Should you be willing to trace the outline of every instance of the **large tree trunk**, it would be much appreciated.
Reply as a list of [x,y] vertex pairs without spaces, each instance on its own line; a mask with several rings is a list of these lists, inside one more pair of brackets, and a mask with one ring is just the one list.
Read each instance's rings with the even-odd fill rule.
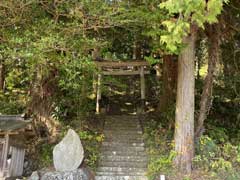
[[207,117],[209,111],[211,107],[212,93],[214,77],[214,74],[216,69],[216,65],[219,59],[219,33],[218,26],[219,25],[215,24],[214,25],[210,25],[208,28],[208,33],[207,31],[209,44],[208,51],[209,58],[208,61],[208,68],[207,75],[205,78],[203,90],[201,97],[200,105],[200,109],[199,116],[197,122],[198,123],[196,129],[195,133],[195,137],[198,138],[202,135],[204,124],[204,122]]
[[185,50],[184,48],[179,56],[178,63],[178,72],[177,95],[176,106],[175,129],[175,146],[176,156],[174,161],[176,166],[181,172],[186,173],[191,173],[192,167],[192,160],[194,156],[194,99],[195,101],[194,94],[195,83],[194,72],[195,44],[196,38],[196,28],[192,27],[191,34],[185,37],[183,41],[186,45]]
[[49,70],[49,72],[47,76],[43,77],[43,76],[40,72],[40,67],[37,67],[36,70],[30,91],[31,101],[29,105],[28,113],[34,116],[34,124],[35,130],[38,136],[48,138],[49,141],[55,141],[58,134],[59,123],[58,122],[52,115],[53,109],[54,111],[54,105],[52,101],[52,97],[53,97],[57,88],[56,83],[57,85],[56,78],[57,70],[53,69]]
[[160,112],[164,112],[167,108],[175,102],[176,91],[177,83],[177,57],[172,55],[167,55],[163,57],[163,92],[160,98],[159,103],[159,108]]
[[4,60],[2,59],[0,59],[0,91],[3,91],[4,90],[5,78],[5,71]]

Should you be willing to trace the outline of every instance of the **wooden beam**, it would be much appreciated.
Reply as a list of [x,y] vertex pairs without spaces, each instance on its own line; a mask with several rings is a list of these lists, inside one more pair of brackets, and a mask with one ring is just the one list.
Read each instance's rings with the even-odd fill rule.
[[[27,131],[23,131],[25,130],[23,129],[19,130],[15,130],[11,131],[11,130],[7,132],[10,136],[15,135],[19,135],[20,134],[26,136],[35,136],[36,134],[31,130]],[[7,134],[6,133],[6,131],[0,131],[0,136]]]
[[[121,70],[117,70],[115,71],[102,71],[102,74],[105,75],[139,75],[140,74],[140,70],[135,71]],[[145,70],[143,73],[146,74],[150,74],[150,71]]]
[[140,69],[140,75],[141,89],[141,99],[145,99],[145,80],[144,73],[144,69],[142,66]]
[[145,84],[144,69],[143,65],[140,69],[140,79],[141,93],[141,106],[142,114],[145,110],[145,93],[146,89]]
[[94,96],[96,97],[97,89],[97,79],[96,81],[97,77],[95,73],[93,76],[93,84],[92,84]]
[[[8,131],[7,134],[12,135],[16,135],[20,134],[20,132],[16,131]],[[0,135],[5,135],[6,133],[6,131],[0,131]],[[21,131],[21,133],[22,133],[22,132]]]
[[128,66],[127,67],[131,66],[129,67],[134,66],[150,66],[150,64],[146,61],[127,61],[123,62],[121,61],[115,62],[117,61],[113,62],[115,61],[104,61],[100,62],[98,61],[94,61],[97,66],[100,67],[121,67],[126,66],[124,67]]
[[10,120],[17,121],[23,121],[24,119],[25,118],[21,116],[23,115],[0,115],[0,120],[2,121],[6,121],[4,120],[8,121],[12,121]]

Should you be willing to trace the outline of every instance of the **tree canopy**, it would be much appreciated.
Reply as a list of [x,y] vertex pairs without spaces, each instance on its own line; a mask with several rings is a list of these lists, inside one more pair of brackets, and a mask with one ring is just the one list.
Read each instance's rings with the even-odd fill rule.
[[[194,159],[201,156],[201,162],[205,161],[206,156],[200,153],[198,148],[204,143],[212,143],[222,149],[228,142],[236,151],[236,162],[232,159],[232,165],[236,171],[239,167],[239,149],[240,125],[239,103],[240,89],[240,75],[239,71],[240,59],[240,4],[238,0],[106,0],[75,0],[71,1],[53,0],[2,0],[0,4],[0,114],[19,114],[23,113],[34,118],[35,128],[40,135],[43,125],[49,140],[57,134],[59,126],[64,129],[76,119],[80,122],[87,121],[88,117],[95,116],[95,87],[97,74],[101,73],[94,62],[99,61],[134,61],[139,60],[148,61],[152,67],[152,72],[147,79],[146,83],[149,90],[146,106],[146,113],[150,119],[153,113],[157,124],[150,124],[152,132],[156,132],[156,136],[161,135],[162,129],[169,131],[169,135],[174,142],[174,153],[168,149],[168,156],[180,172],[190,174],[195,167]],[[102,97],[107,99],[111,90],[121,89],[129,81],[128,87],[134,91],[133,95],[125,86],[125,95],[130,97],[139,92],[134,88],[140,84],[133,77],[128,80],[123,78],[105,77],[102,89]],[[231,157],[217,156],[225,162],[213,161],[217,153],[208,159],[215,166],[224,165]],[[228,137],[228,141],[220,142],[222,133]],[[157,168],[163,165],[155,164],[153,169],[159,172]],[[134,96],[132,104],[139,104]],[[95,131],[87,127],[87,132]],[[88,126],[81,123],[82,128]],[[208,137],[214,138],[211,142]],[[160,76],[155,78],[155,74]]]

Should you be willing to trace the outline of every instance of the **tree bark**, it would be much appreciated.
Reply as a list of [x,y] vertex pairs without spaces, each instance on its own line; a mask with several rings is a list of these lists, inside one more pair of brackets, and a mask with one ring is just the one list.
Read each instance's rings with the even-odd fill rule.
[[140,42],[136,40],[134,43],[133,50],[133,59],[136,60],[141,60],[142,58],[142,50]]
[[198,57],[196,62],[197,70],[197,80],[201,79],[200,78],[200,68],[201,70],[200,65],[200,59]]
[[205,77],[203,90],[202,92],[200,104],[200,110],[197,122],[197,125],[195,133],[195,137],[198,138],[201,136],[204,128],[204,122],[207,117],[208,114],[211,107],[212,95],[213,84],[214,78],[214,74],[216,69],[216,65],[219,60],[219,33],[218,26],[219,25],[215,24],[214,25],[210,25],[208,28],[208,33],[207,31],[209,44],[208,51],[209,58],[208,61],[208,67],[207,76]]
[[175,135],[174,133],[176,157],[174,162],[176,167],[181,171],[179,172],[190,174],[192,170],[192,160],[194,156],[194,100],[195,102],[194,93],[195,84],[194,71],[195,45],[197,29],[193,26],[191,28],[191,33],[186,37],[184,37],[183,41],[186,45],[185,49],[183,49],[179,56],[178,63],[178,72],[177,95],[176,106],[175,129]]
[[160,112],[164,112],[169,106],[175,102],[176,91],[177,85],[177,61],[174,55],[165,55],[163,58],[163,92],[161,96],[160,97],[159,104],[159,108]]
[[0,91],[3,91],[4,90],[5,78],[5,70],[4,61],[2,58],[0,61]]
[[58,134],[59,123],[56,120],[52,115],[53,110],[54,106],[51,97],[53,97],[55,94],[57,90],[57,85],[56,78],[57,70],[53,69],[49,70],[49,72],[47,76],[43,77],[43,76],[40,72],[40,67],[36,67],[36,70],[34,74],[34,78],[32,82],[32,87],[31,85],[30,92],[31,100],[28,109],[28,113],[29,115],[33,115],[33,121],[35,129],[36,132],[39,137],[47,137],[50,141],[54,142],[55,141]]

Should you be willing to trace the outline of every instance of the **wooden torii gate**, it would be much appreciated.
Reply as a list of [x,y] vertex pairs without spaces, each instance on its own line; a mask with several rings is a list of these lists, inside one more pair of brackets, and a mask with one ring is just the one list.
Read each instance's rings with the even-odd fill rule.
[[116,76],[123,75],[139,75],[140,79],[141,89],[141,99],[143,107],[145,104],[145,91],[146,93],[145,84],[145,74],[150,74],[149,68],[150,66],[148,62],[144,61],[126,61],[122,62],[112,61],[105,61],[99,62],[101,61],[95,61],[95,63],[97,67],[99,70],[99,72],[97,76],[96,91],[96,113],[99,114],[100,112],[100,103],[99,103],[101,99],[101,86],[102,76],[105,75],[112,75]]

